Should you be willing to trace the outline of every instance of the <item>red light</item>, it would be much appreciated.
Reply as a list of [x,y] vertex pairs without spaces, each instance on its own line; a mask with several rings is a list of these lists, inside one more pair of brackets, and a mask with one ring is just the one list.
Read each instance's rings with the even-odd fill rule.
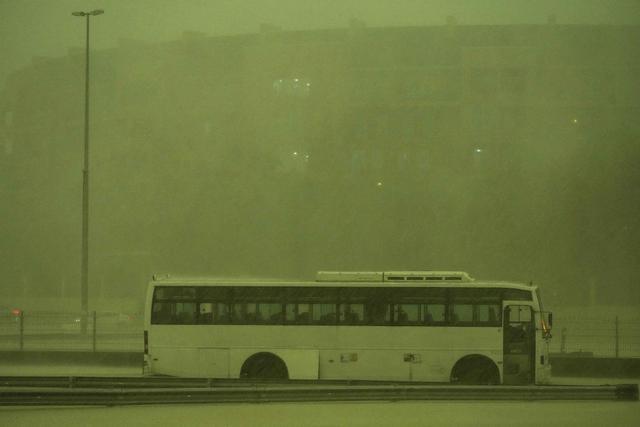
[[11,312],[14,316],[18,316],[20,315],[22,311],[19,309],[12,309]]

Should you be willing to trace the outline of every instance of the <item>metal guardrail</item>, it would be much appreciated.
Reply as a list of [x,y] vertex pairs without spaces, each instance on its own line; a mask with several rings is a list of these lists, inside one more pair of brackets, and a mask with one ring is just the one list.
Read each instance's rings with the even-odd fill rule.
[[[85,376],[1,376],[0,381],[0,387],[38,387],[61,388],[201,388],[224,387],[243,387],[259,385],[275,385],[296,384],[300,385],[320,383],[316,380],[294,380],[284,383],[272,380],[252,381],[236,379],[187,378],[162,376],[136,377],[107,377]],[[350,384],[343,381],[320,381],[326,384]],[[370,380],[362,383],[372,383]]]
[[253,382],[226,380],[168,378],[110,378],[88,377],[2,377],[0,381],[0,405],[131,405],[154,404],[208,403],[311,402],[326,401],[475,400],[615,400],[638,401],[638,384],[590,386],[475,386],[387,383],[351,384],[347,382]]

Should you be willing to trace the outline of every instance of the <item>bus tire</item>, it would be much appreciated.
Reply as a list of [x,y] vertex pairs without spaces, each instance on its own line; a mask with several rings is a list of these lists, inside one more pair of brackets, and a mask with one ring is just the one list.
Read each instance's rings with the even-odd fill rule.
[[261,352],[252,355],[246,360],[242,366],[240,374],[240,378],[255,379],[281,379],[285,380],[289,378],[287,366],[284,361],[275,354],[267,352]]
[[454,366],[452,370],[450,379],[451,383],[458,384],[489,385],[500,384],[500,376],[498,368],[494,362],[488,357],[480,355],[469,355],[460,359]]

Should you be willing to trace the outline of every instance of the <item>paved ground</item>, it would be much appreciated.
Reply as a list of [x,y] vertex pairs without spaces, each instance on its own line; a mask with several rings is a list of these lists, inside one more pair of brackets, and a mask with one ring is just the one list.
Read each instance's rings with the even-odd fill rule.
[[473,426],[546,426],[581,427],[611,425],[616,427],[637,426],[640,419],[640,402],[528,402],[437,402],[424,402],[377,402],[355,403],[191,405],[146,406],[132,407],[54,408],[0,408],[0,417],[7,426],[152,426],[311,426]]
[[[173,425],[208,426],[383,426],[571,426],[581,427],[609,425],[622,426],[635,426],[640,424],[640,402],[634,402],[469,402],[461,401],[451,402],[430,401],[426,402],[390,402],[291,404],[161,405],[130,407],[78,407],[74,408],[28,407],[0,407],[0,424],[10,426],[141,426],[169,426]],[[16,367],[0,365],[0,375],[70,375],[135,376],[140,375],[139,369],[131,367],[81,366],[68,365],[47,366],[37,365]],[[639,379],[593,378],[553,378],[556,384],[600,384],[639,383]]]

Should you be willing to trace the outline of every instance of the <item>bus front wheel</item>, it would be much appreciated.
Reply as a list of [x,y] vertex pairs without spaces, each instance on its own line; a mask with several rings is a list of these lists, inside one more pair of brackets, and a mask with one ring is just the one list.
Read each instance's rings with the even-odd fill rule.
[[262,352],[253,355],[246,360],[242,366],[240,374],[240,378],[255,379],[288,379],[288,371],[285,362],[279,357],[272,353]]
[[451,382],[456,384],[491,385],[500,384],[500,376],[499,371],[495,363],[490,359],[484,356],[478,355],[472,355],[464,357],[457,362],[453,368],[451,374]]

